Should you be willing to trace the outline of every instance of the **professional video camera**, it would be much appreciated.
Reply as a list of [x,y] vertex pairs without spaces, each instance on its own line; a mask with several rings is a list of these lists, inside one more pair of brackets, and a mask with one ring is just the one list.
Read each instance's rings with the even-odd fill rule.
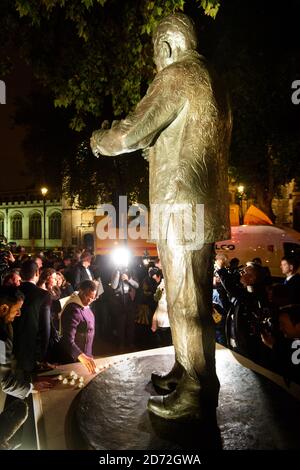
[[251,359],[256,360],[259,351],[259,347],[262,343],[261,334],[265,333],[270,334],[274,334],[277,330],[277,326],[272,315],[272,309],[265,307],[264,308],[258,300],[250,303],[244,301],[242,302],[236,302],[229,311],[226,321],[226,326],[225,328],[228,347]]
[[274,334],[278,330],[278,326],[274,318],[275,317],[270,316],[270,311],[268,315],[261,320],[260,321],[260,331],[261,333]]

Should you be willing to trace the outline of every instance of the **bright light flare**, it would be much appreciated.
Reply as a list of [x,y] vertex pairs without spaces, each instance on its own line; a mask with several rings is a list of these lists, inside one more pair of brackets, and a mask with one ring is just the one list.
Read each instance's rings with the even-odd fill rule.
[[129,263],[130,257],[130,253],[128,249],[123,247],[124,248],[118,248],[114,249],[111,256],[112,256],[112,260],[115,265],[121,267],[127,267]]

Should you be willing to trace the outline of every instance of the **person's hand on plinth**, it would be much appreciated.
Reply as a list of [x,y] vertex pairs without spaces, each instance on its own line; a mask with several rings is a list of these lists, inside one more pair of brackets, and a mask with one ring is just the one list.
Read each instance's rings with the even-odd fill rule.
[[79,363],[80,362],[85,366],[90,373],[96,373],[96,365],[93,359],[93,358],[90,357],[83,353],[78,356]]

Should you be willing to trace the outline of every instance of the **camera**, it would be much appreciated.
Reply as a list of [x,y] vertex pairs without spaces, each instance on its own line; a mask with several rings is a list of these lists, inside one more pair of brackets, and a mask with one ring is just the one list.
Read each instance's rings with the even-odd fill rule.
[[256,311],[257,312],[253,312],[249,319],[249,335],[259,337],[263,334],[274,335],[278,329],[277,326],[276,321],[272,315],[272,313],[269,308],[261,308]]
[[148,270],[149,277],[151,278],[155,275],[160,276],[161,278],[162,274],[162,271],[157,267],[153,267]]
[[269,317],[264,318],[260,323],[260,329],[261,333],[274,334],[276,329],[275,327],[275,323],[273,318],[269,316]]

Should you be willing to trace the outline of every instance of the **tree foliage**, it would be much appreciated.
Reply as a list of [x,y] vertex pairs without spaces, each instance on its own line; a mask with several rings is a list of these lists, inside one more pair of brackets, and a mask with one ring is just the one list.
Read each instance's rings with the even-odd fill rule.
[[[257,199],[260,207],[271,216],[271,200],[279,185],[300,174],[298,159],[300,146],[298,126],[300,106],[296,107],[291,102],[291,82],[300,78],[300,62],[297,33],[297,15],[290,12],[299,12],[297,0],[291,0],[289,9],[282,8],[280,4],[269,7],[265,0],[219,2],[215,0],[67,0],[18,0],[14,3],[8,0],[2,0],[0,7],[0,58],[0,74],[9,69],[9,52],[14,46],[29,63],[38,82],[47,91],[49,117],[52,115],[50,127],[58,125],[64,132],[55,131],[63,151],[56,151],[49,145],[46,131],[42,140],[33,112],[19,114],[19,123],[27,124],[32,133],[26,141],[28,158],[34,152],[44,155],[44,160],[49,158],[48,149],[52,150],[52,163],[57,169],[64,168],[64,190],[71,196],[79,195],[79,203],[88,206],[95,203],[99,193],[104,200],[116,198],[118,192],[129,193],[131,200],[146,201],[147,187],[147,165],[140,155],[127,157],[96,160],[91,154],[88,143],[92,130],[98,127],[103,119],[116,119],[124,117],[140,99],[153,75],[151,34],[160,18],[173,11],[183,10],[199,20],[200,49],[213,63],[223,77],[231,96],[234,124],[231,151],[231,175],[246,186],[248,195]],[[41,143],[34,146],[29,142],[33,138]],[[10,47],[3,49],[5,35]],[[67,129],[70,124],[71,134]]]
[[[16,7],[24,26],[24,40],[22,48],[23,55],[30,61],[36,77],[48,88],[55,98],[55,106],[71,108],[73,112],[71,127],[79,132],[84,128],[89,114],[98,118],[102,117],[106,104],[110,105],[111,115],[118,116],[126,114],[140,99],[143,86],[151,77],[153,73],[151,58],[151,34],[159,19],[163,16],[177,10],[184,10],[185,0],[126,1],[112,0],[42,0],[33,2],[32,0],[16,0]],[[215,17],[219,7],[219,2],[215,0],[193,0],[195,4],[202,7],[206,14]]]
[[[148,197],[147,164],[140,154],[120,159],[95,159],[89,148],[89,137],[93,129],[98,128],[102,120],[124,117],[140,99],[153,75],[151,34],[160,18],[176,10],[184,10],[185,0],[128,1],[110,0],[29,0],[15,0],[16,10],[8,0],[4,0],[6,10],[7,26],[14,40],[13,44],[29,64],[38,83],[43,85],[45,92],[40,92],[40,96],[31,97],[31,102],[19,103],[15,123],[28,127],[28,134],[23,145],[29,168],[39,181],[47,179],[49,184],[55,185],[55,175],[63,174],[63,191],[80,205],[87,207],[95,204],[100,196],[102,200],[116,200],[119,193],[128,194],[130,201],[140,200],[146,204]],[[220,5],[217,0],[194,0],[190,2],[211,17],[215,16]],[[75,133],[70,134],[66,128],[67,121]],[[51,102],[57,108],[68,112],[55,111]],[[49,103],[41,110],[47,99]]]
[[64,162],[68,155],[74,155],[78,142],[80,142],[80,136],[74,136],[74,132],[69,128],[68,123],[70,115],[66,110],[55,109],[51,101],[51,96],[43,91],[39,90],[32,93],[29,96],[18,99],[15,105],[14,124],[25,128],[26,133],[22,143],[23,151],[26,161],[27,174],[35,176],[33,177],[41,185],[46,185],[56,192],[60,192],[61,181],[64,168]]
[[96,159],[89,148],[89,138],[79,144],[75,154],[71,159],[65,159],[63,187],[64,193],[71,196],[71,200],[81,207],[87,208],[93,206],[99,202],[112,202],[118,208],[118,199],[119,195],[127,195],[129,205],[140,201],[148,205],[148,166],[139,152],[137,155],[123,155],[121,159],[117,158],[104,158]]

